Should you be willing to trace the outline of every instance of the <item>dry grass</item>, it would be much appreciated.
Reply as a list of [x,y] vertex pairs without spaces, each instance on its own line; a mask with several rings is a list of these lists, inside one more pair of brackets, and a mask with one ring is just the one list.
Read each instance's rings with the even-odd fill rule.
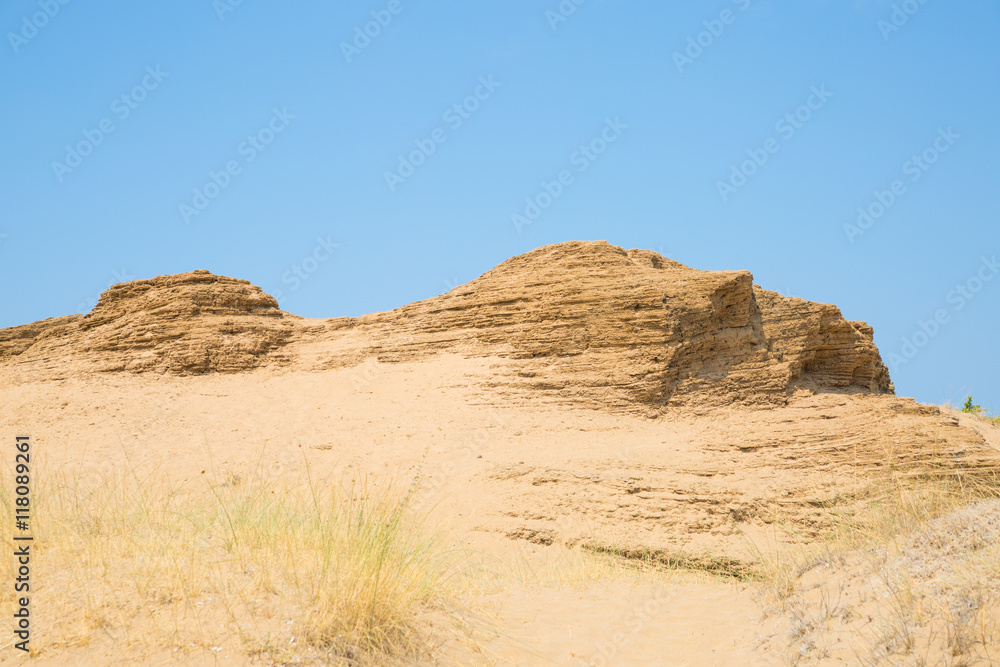
[[[85,488],[71,470],[35,474],[40,483],[33,491],[34,577],[32,607],[36,613],[33,645],[52,657],[90,646],[139,657],[165,653],[239,655],[263,658],[272,663],[308,659],[350,663],[379,663],[389,656],[412,655],[424,649],[419,614],[442,596],[450,563],[421,520],[406,509],[408,499],[390,488],[362,482],[345,486],[308,478],[270,482],[256,468],[221,474],[208,471],[192,482],[170,482],[154,468],[129,467]],[[13,510],[6,475],[0,493],[0,535],[10,545]],[[3,580],[11,581],[12,558],[0,559]],[[9,610],[13,604],[13,592],[6,587],[3,600]]]
[[642,547],[628,547],[600,545],[584,545],[584,550],[597,556],[610,557],[621,562],[631,564],[634,569],[641,571],[650,571],[700,573],[709,575],[714,579],[734,581],[748,581],[759,577],[756,568],[740,560],[723,556],[716,556],[704,554],[689,554],[684,552]]
[[1000,663],[1000,485],[996,477],[970,477],[960,472],[929,474],[917,477],[900,473],[887,464],[885,475],[871,479],[868,488],[849,505],[833,509],[833,529],[822,542],[792,553],[775,549],[760,552],[761,596],[770,613],[780,612],[788,616],[788,663],[889,665],[963,665]]
[[541,546],[507,540],[502,550],[468,552],[465,566],[457,580],[463,593],[474,598],[512,589],[536,590],[541,588],[576,589],[617,581],[626,581],[633,585],[670,583],[682,580],[686,582],[712,582],[731,579],[733,573],[720,571],[727,561],[712,562],[684,559],[681,554],[668,554],[655,550],[623,547],[595,546],[591,539],[576,540],[570,545],[559,543]]

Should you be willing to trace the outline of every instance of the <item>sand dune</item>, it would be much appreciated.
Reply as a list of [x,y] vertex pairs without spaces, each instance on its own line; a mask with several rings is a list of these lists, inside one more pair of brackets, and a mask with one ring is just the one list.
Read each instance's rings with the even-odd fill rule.
[[[306,471],[328,479],[367,478],[377,484],[419,482],[412,496],[412,509],[429,513],[451,544],[500,563],[542,563],[559,553],[598,554],[703,573],[695,583],[670,573],[636,583],[617,578],[574,586],[512,585],[469,601],[460,617],[490,619],[478,632],[449,629],[428,663],[706,665],[783,664],[789,647],[778,616],[764,614],[749,579],[763,556],[819,542],[830,534],[840,513],[873,496],[889,468],[901,480],[991,479],[1000,468],[996,428],[896,395],[867,323],[846,321],[835,306],[787,298],[754,285],[750,272],[700,272],[647,251],[625,250],[599,241],[547,246],[508,261],[443,296],[361,318],[305,319],[281,311],[275,300],[245,281],[198,272],[115,285],[88,315],[63,317],[0,331],[0,432],[31,434],[48,468],[66,470],[94,484],[122,465],[136,466],[179,481],[196,480],[206,468],[242,475],[251,463],[274,479]],[[101,661],[80,648],[66,658]]]

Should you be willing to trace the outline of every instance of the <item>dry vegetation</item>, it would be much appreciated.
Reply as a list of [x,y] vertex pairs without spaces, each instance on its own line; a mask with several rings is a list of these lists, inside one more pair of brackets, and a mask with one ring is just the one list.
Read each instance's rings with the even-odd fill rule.
[[[410,490],[312,479],[307,466],[302,479],[271,481],[252,465],[239,472],[207,470],[194,480],[172,482],[156,467],[131,466],[87,485],[70,469],[44,471],[33,494],[37,586],[34,598],[37,657],[61,660],[106,646],[131,660],[164,656],[192,659],[200,655],[258,659],[265,664],[386,664],[393,659],[418,660],[435,652],[431,637],[446,641],[429,624],[444,617],[462,591],[474,595],[515,585],[549,584],[564,588],[624,577],[668,582],[676,572],[695,571],[717,580],[739,580],[757,586],[768,616],[785,618],[782,633],[760,638],[759,651],[783,654],[790,664],[993,665],[1000,642],[1000,480],[952,473],[915,478],[888,467],[852,505],[834,511],[833,529],[823,543],[796,553],[777,548],[761,549],[756,565],[696,561],[654,551],[554,548],[550,563],[464,558],[464,570],[409,505]],[[1,488],[3,539],[12,540],[13,513],[9,488]],[[463,633],[471,643],[493,631],[454,625],[445,634]],[[3,577],[12,577],[10,559],[2,559]]]
[[[350,664],[381,663],[386,656],[411,656],[425,650],[420,615],[441,598],[450,563],[420,519],[407,510],[407,497],[381,484],[344,486],[307,479],[276,484],[250,468],[239,473],[207,471],[197,480],[171,484],[157,470],[132,467],[85,489],[71,470],[49,471],[35,477],[44,481],[34,491],[35,579],[32,606],[36,611],[33,656],[71,659],[77,649],[111,644],[132,657],[162,655],[256,656],[271,664],[306,660]],[[13,513],[9,488],[0,489],[2,539],[10,545]],[[11,559],[1,559],[3,579],[12,580]],[[7,587],[5,603],[12,604],[13,592]]]
[[934,665],[991,665],[1000,663],[1000,478],[956,474],[915,477],[898,473],[889,464],[884,477],[873,479],[867,492],[850,508],[836,512],[835,529],[823,543],[790,555],[763,557],[761,597],[768,614],[782,614],[788,619],[783,635],[760,638],[760,649],[781,651],[789,664]]

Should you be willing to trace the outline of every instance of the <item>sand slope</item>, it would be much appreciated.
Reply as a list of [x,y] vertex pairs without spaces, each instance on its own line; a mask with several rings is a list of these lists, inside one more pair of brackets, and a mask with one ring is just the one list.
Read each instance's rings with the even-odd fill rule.
[[[69,466],[86,482],[128,460],[182,480],[196,477],[209,465],[220,471],[260,465],[273,477],[308,468],[336,480],[357,476],[405,485],[420,476],[413,507],[430,511],[455,544],[500,553],[509,548],[552,549],[569,547],[682,560],[688,565],[738,576],[758,559],[760,551],[817,539],[831,526],[831,512],[872,491],[870,482],[891,466],[905,476],[987,475],[1000,470],[1000,451],[985,440],[983,429],[949,413],[896,396],[867,324],[845,320],[834,306],[786,298],[753,285],[749,272],[700,272],[646,251],[628,251],[603,243],[573,242],[539,249],[509,261],[440,297],[360,318],[308,320],[281,312],[272,298],[246,282],[199,272],[119,285],[107,290],[92,313],[0,330],[0,434],[30,433],[49,467]],[[655,593],[596,588],[578,594],[509,591],[488,602],[511,634],[532,648],[519,659],[516,646],[485,642],[498,664],[532,664],[536,648],[560,664],[588,664],[613,645],[611,664],[751,664],[753,603],[726,583],[672,588],[656,614],[623,640],[598,628],[647,602]]]

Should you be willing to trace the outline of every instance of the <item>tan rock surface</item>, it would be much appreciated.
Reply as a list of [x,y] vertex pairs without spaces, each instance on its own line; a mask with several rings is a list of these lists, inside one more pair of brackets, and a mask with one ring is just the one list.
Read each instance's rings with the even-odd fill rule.
[[680,405],[784,404],[790,392],[799,387],[893,393],[891,384],[866,323],[845,321],[836,307],[783,297],[755,286],[748,271],[708,272],[691,269],[648,251],[627,251],[603,242],[571,242],[540,248],[507,261],[473,281],[439,297],[363,317],[308,322],[280,311],[275,300],[246,281],[215,276],[203,271],[119,284],[107,290],[91,313],[17,327],[0,332],[0,360],[24,367],[27,377],[56,372],[55,361],[69,374],[98,371],[193,373],[246,371],[259,365],[295,362],[296,369],[311,371],[356,364],[368,357],[395,362],[452,352],[475,357],[498,356],[512,361],[507,377],[498,377],[497,387],[552,393],[577,404],[658,412],[665,407]]
[[309,340],[329,341],[341,333],[345,344],[313,362],[323,367],[350,365],[371,356],[384,360],[405,360],[449,350],[471,356],[500,356],[511,360],[508,370],[497,377],[493,389],[518,392],[520,400],[532,400],[538,391],[565,399],[567,403],[659,414],[665,407],[687,405],[781,405],[796,387],[893,393],[891,382],[866,323],[845,321],[836,307],[787,298],[754,286],[749,271],[708,272],[691,269],[648,251],[627,251],[603,242],[573,242],[544,247],[508,260],[477,279],[442,296],[353,320],[331,320],[324,330],[301,339],[302,345],[314,350]]
[[286,344],[295,317],[282,312],[275,299],[247,281],[217,276],[203,270],[184,274],[118,284],[105,291],[92,311],[86,315],[55,318],[19,327],[0,330],[0,361],[16,369],[15,376],[54,378],[98,372],[168,372],[178,374],[245,371],[273,358],[268,355]]

